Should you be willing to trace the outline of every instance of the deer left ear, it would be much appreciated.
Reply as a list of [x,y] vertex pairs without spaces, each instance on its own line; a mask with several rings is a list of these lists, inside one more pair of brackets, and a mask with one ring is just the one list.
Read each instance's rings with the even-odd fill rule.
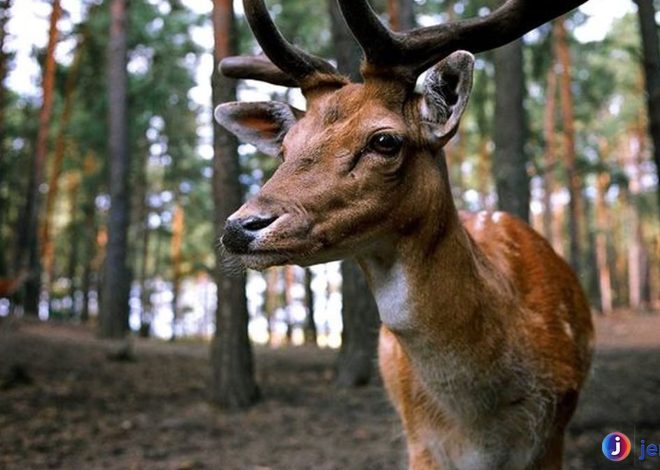
[[255,146],[259,150],[268,155],[275,156],[279,153],[282,141],[289,130],[304,113],[282,102],[270,101],[268,102],[233,102],[221,104],[215,109],[214,116],[218,123],[234,134],[240,139]]
[[422,122],[426,124],[431,134],[438,142],[443,147],[456,132],[462,115],[467,104],[471,90],[474,64],[474,56],[466,51],[457,51],[441,61],[430,71],[424,83],[424,89],[421,101],[421,112]]

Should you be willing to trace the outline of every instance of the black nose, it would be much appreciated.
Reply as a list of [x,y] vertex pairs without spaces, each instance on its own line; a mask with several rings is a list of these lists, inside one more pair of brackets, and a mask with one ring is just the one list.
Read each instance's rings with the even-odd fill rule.
[[237,254],[246,254],[249,250],[249,244],[255,239],[257,231],[267,227],[279,217],[270,215],[259,215],[257,216],[252,216],[241,219],[227,220],[225,227],[225,232],[222,238],[222,243],[229,252]]

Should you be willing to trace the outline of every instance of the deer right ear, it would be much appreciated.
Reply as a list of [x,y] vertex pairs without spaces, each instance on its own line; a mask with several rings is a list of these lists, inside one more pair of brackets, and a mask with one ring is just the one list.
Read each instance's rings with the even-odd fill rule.
[[440,145],[444,146],[456,132],[462,115],[466,107],[471,90],[474,64],[474,56],[466,51],[456,51],[437,64],[429,73],[424,83],[424,90],[421,102],[421,112],[422,120],[428,127],[433,137],[438,140]]
[[267,155],[278,156],[282,141],[289,130],[304,113],[282,102],[270,101],[268,102],[232,102],[219,105],[214,111],[214,115],[217,122],[240,139],[255,146],[259,150]]

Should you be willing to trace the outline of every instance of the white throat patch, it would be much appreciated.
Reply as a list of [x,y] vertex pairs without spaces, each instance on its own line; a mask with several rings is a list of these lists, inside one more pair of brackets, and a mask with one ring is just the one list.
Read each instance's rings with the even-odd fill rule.
[[374,295],[378,308],[381,320],[387,327],[394,331],[398,331],[410,328],[410,317],[411,309],[409,288],[403,265],[398,261],[387,269],[371,264],[371,273],[373,285]]

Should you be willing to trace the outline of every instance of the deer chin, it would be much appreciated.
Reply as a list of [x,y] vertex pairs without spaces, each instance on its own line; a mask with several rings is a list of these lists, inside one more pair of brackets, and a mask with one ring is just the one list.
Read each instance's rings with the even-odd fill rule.
[[245,268],[256,270],[263,270],[273,266],[288,265],[298,265],[303,267],[340,260],[349,257],[350,253],[345,250],[330,248],[314,241],[309,239],[305,239],[292,243],[287,247],[270,247],[265,244],[259,244],[245,253],[237,254],[228,253],[231,257],[236,260]]

